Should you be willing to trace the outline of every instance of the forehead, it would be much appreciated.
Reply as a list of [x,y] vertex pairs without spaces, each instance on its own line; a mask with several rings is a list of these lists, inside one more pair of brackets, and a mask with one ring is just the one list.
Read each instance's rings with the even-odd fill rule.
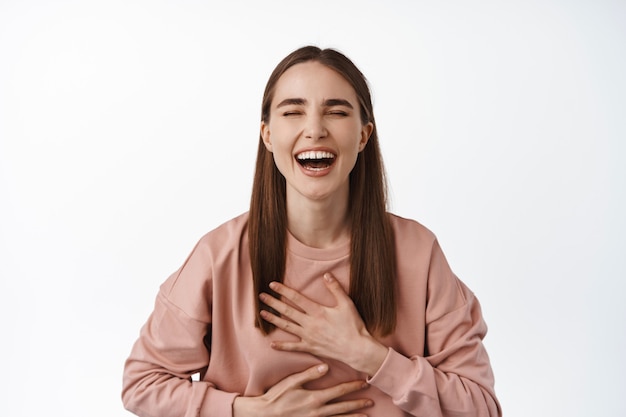
[[336,98],[341,98],[350,101],[356,108],[357,100],[357,96],[355,90],[347,80],[340,74],[336,71],[318,62],[312,61],[294,65],[283,73],[276,84],[273,102],[276,103],[288,98],[302,98],[311,101],[315,101]]

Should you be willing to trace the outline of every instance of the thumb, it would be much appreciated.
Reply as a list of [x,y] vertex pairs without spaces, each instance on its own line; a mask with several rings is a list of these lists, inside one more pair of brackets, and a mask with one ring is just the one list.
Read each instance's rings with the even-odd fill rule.
[[293,374],[282,380],[289,385],[295,387],[301,386],[306,383],[312,381],[321,377],[326,374],[329,368],[327,364],[324,363],[311,367],[301,372]]
[[323,363],[309,368],[303,371],[289,375],[270,388],[266,394],[275,398],[280,396],[290,390],[299,388],[306,383],[320,378],[327,373],[329,368],[327,364]]

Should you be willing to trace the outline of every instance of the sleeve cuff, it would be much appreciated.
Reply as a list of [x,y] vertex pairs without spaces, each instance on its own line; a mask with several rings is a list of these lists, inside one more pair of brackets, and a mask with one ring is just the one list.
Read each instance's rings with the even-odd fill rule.
[[395,389],[396,391],[398,386],[403,384],[407,368],[411,366],[410,360],[392,349],[388,347],[388,351],[384,361],[376,373],[367,379],[368,383],[378,388],[384,392],[388,393]]
[[[417,357],[412,359],[405,356],[389,347],[387,355],[380,368],[372,377],[367,379],[367,382],[394,398],[397,398],[410,390],[419,379],[428,378],[429,370],[428,362],[425,358]],[[436,397],[436,388],[434,392],[423,392],[427,395]]]
[[233,413],[232,405],[236,397],[242,394],[220,391],[221,390],[210,389],[203,403],[202,411],[198,412],[198,417],[214,417],[218,416],[223,417],[232,417]]
[[[434,381],[433,371],[428,362],[425,358],[421,357],[408,358],[389,347],[387,355],[380,368],[372,377],[367,379],[368,383],[390,396],[397,403],[416,403],[425,401],[427,398],[429,402],[438,401],[437,387]],[[416,390],[417,385],[422,388]]]

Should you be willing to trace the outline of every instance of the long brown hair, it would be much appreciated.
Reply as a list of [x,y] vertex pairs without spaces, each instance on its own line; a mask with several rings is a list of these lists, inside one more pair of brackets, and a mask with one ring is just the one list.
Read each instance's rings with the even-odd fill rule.
[[[395,278],[396,268],[394,235],[386,210],[387,204],[387,194],[384,169],[379,145],[370,92],[366,79],[360,71],[346,56],[335,50],[307,46],[296,50],[283,59],[273,71],[266,85],[262,103],[262,121],[269,124],[270,110],[276,84],[285,71],[296,64],[312,61],[318,62],[334,70],[344,77],[353,87],[359,100],[362,125],[371,122],[374,126],[367,145],[359,154],[349,179],[349,214],[351,227],[350,288],[349,294],[369,331],[383,336],[394,331],[396,321],[395,298]],[[272,281],[282,281],[285,272],[287,223],[285,179],[275,165],[272,154],[268,151],[260,136],[249,216],[249,246],[254,285],[256,294],[263,292],[274,294],[268,285]],[[261,304],[256,296],[256,325],[266,334],[271,332],[275,327],[260,318]]]

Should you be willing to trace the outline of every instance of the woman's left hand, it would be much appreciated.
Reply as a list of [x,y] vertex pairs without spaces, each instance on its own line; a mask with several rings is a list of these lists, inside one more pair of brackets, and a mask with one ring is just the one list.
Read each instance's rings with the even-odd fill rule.
[[296,291],[278,282],[271,283],[270,287],[295,307],[264,293],[259,296],[262,302],[280,313],[281,317],[264,310],[260,311],[263,319],[285,331],[300,338],[298,342],[273,341],[271,347],[277,350],[307,352],[317,356],[341,361],[358,371],[364,372],[370,376],[374,375],[382,364],[387,354],[387,348],[370,335],[353,302],[333,276],[327,272],[324,276],[325,284],[336,300],[336,306],[328,307],[315,302]]

